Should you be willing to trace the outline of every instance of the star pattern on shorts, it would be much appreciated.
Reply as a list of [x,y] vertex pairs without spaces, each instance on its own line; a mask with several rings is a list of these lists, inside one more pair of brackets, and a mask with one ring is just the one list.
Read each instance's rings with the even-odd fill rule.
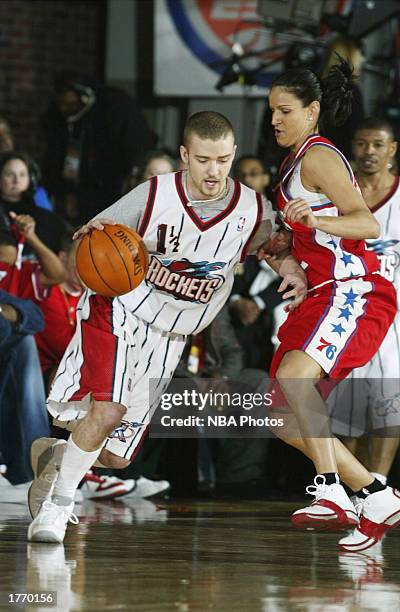
[[354,263],[352,259],[351,254],[345,253],[344,251],[343,256],[342,258],[341,256],[341,260],[344,262],[345,266],[346,268],[348,264],[352,264]]
[[344,327],[340,323],[336,325],[332,323],[332,333],[338,333],[341,338],[342,333],[343,333],[346,331]]
[[354,308],[354,302],[357,300],[358,294],[354,292],[352,288],[351,288],[349,292],[344,292],[343,295],[346,296],[346,300],[344,306],[348,305],[352,308]]
[[347,307],[345,308],[339,308],[339,309],[341,313],[338,317],[338,319],[343,318],[341,317],[345,318],[346,321],[348,321],[350,316],[351,316],[351,312],[349,308]]

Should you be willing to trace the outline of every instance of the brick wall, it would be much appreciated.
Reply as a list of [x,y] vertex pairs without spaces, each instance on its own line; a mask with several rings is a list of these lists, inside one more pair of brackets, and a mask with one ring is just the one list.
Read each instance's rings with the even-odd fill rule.
[[0,0],[0,113],[10,121],[16,137],[18,148],[27,152],[40,161],[43,149],[40,126],[40,117],[49,103],[52,93],[52,80],[54,72],[62,70],[72,71],[101,78],[104,67],[104,40],[105,2],[101,0]]

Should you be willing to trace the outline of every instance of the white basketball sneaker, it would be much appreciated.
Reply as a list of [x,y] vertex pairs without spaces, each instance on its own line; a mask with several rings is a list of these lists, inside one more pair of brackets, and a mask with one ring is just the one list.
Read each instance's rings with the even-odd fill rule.
[[129,498],[140,499],[144,499],[152,497],[156,497],[158,495],[166,493],[170,488],[170,483],[166,480],[162,480],[158,481],[145,478],[144,476],[140,476],[137,480],[134,481],[134,486],[132,490],[128,495]]
[[52,492],[57,478],[58,472],[66,446],[66,441],[53,438],[40,438],[35,440],[32,444],[30,453],[31,457],[31,464],[34,474],[34,479],[28,491],[28,505],[32,518],[36,517],[43,502],[51,499]]
[[339,545],[340,549],[353,552],[366,550],[373,546],[380,540],[388,530],[393,528],[400,524],[400,492],[395,489],[387,486],[383,491],[378,491],[367,496],[363,503],[363,507],[359,524],[351,533],[340,540]]
[[89,499],[94,500],[98,499],[103,500],[118,498],[128,494],[134,489],[135,485],[134,479],[122,480],[114,476],[99,475],[95,470],[90,470],[84,477],[80,490],[84,499]]
[[293,526],[299,529],[314,530],[342,530],[358,524],[358,516],[353,504],[347,495],[342,485],[336,483],[327,486],[325,477],[322,475],[317,475],[314,479],[314,485],[306,486],[306,492],[311,495],[315,495],[315,499],[310,506],[298,510],[292,515],[291,519]]
[[72,502],[68,505],[59,505],[47,500],[45,500],[42,504],[38,514],[29,526],[28,533],[28,541],[33,542],[58,543],[63,543],[68,522],[75,524],[79,523],[78,518],[73,514],[74,502]]

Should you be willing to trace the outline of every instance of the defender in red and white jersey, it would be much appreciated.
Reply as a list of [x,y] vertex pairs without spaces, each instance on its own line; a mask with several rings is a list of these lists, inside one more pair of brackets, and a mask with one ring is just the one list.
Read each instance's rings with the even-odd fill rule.
[[365,366],[355,369],[349,377],[351,381],[337,387],[330,398],[333,431],[339,435],[354,439],[345,441],[349,448],[356,448],[357,437],[365,433],[370,433],[368,467],[384,484],[399,445],[397,430],[389,430],[400,426],[400,296],[400,194],[399,177],[392,172],[392,165],[397,146],[391,125],[384,119],[371,117],[364,120],[358,127],[353,140],[353,153],[357,168],[357,178],[367,205],[380,224],[381,232],[379,238],[367,241],[367,248],[377,255],[380,266],[380,274],[395,285],[398,298],[398,309],[394,320],[377,352]]
[[[103,465],[119,468],[126,466],[135,455],[144,436],[152,414],[180,359],[187,334],[198,333],[212,321],[229,296],[236,264],[270,237],[276,226],[271,204],[253,191],[228,177],[235,152],[233,129],[226,117],[214,112],[201,112],[192,116],[186,125],[181,155],[189,170],[157,177],[139,186],[82,228],[76,235],[80,236],[94,228],[102,229],[107,220],[125,224],[137,230],[142,236],[150,254],[150,265],[146,279],[134,292],[112,299],[104,298],[87,290],[78,305],[77,330],[64,355],[53,384],[49,399],[49,410],[58,422],[79,421],[70,437],[58,473],[50,456],[46,478],[52,473],[51,485],[43,488],[43,505],[28,531],[29,540],[61,542],[72,513],[74,492],[81,478],[99,456]],[[282,288],[292,285],[287,295],[295,298],[290,307],[295,308],[305,296],[305,275],[288,251],[273,266],[284,278]],[[152,394],[148,391],[152,381]]]
[[340,441],[331,436],[327,409],[321,395],[328,385],[316,384],[322,378],[344,378],[353,368],[365,364],[377,351],[396,313],[396,295],[392,284],[379,274],[379,263],[375,254],[367,250],[364,240],[379,238],[379,225],[363,200],[348,163],[334,145],[317,134],[321,125],[339,125],[351,111],[351,69],[342,61],[321,81],[313,71],[305,69],[291,69],[273,82],[269,98],[277,141],[280,146],[290,148],[291,152],[283,164],[277,197],[279,210],[286,224],[293,232],[293,254],[306,273],[309,284],[309,295],[280,328],[278,336],[281,343],[275,355],[271,368],[271,376],[276,376],[298,427],[296,434],[275,433],[313,459],[317,474],[314,484],[306,490],[316,498],[312,504],[295,512],[291,520],[296,527],[309,529],[320,528],[346,529],[359,523],[356,509],[344,490],[339,477],[356,493],[367,497],[359,525],[350,536],[341,540],[340,546],[347,550],[363,549],[380,539],[385,531],[400,522],[400,495],[380,483],[357,461]]

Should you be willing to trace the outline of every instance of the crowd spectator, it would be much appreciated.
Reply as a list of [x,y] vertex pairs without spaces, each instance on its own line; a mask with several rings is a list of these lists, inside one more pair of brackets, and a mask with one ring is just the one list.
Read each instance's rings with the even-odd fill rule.
[[[30,164],[31,178],[33,185],[33,199],[36,206],[51,211],[53,210],[53,205],[47,192],[41,184],[41,173],[40,168],[34,160],[30,159]],[[10,124],[4,116],[0,116],[0,154],[7,152],[13,151],[17,148],[16,145],[14,135]]]
[[165,174],[177,170],[177,163],[167,152],[160,150],[154,150],[147,154],[140,165],[134,167],[126,182],[124,189],[124,193],[128,192],[139,184],[154,176]]
[[[36,188],[35,169],[30,158],[25,154],[13,151],[3,153],[0,157],[0,227],[10,230],[13,221],[11,212],[21,215],[30,215],[35,220],[38,237],[54,252],[58,252],[61,238],[65,231],[65,224],[56,214],[35,205],[34,194]],[[25,254],[30,252],[26,249]]]
[[[11,213],[15,226],[18,238],[6,230],[0,230],[0,287],[17,297],[34,300],[38,303],[45,297],[47,288],[58,283],[64,279],[63,267],[57,257],[38,237],[35,231],[35,220],[28,215],[18,215]],[[22,260],[22,254],[25,242],[36,256],[37,260]]]
[[0,449],[7,468],[6,477],[13,485],[31,481],[33,474],[30,466],[29,455],[31,444],[36,438],[49,435],[49,426],[47,412],[45,406],[45,392],[40,370],[38,355],[33,335],[43,329],[44,323],[39,307],[29,300],[20,299],[0,289]]
[[155,146],[156,136],[147,123],[138,103],[121,89],[109,87],[92,87],[83,79],[69,73],[58,73],[55,79],[55,95],[48,107],[43,120],[45,140],[45,153],[43,165],[44,182],[51,195],[55,196],[58,207],[61,213],[65,207],[64,197],[74,189],[76,194],[76,209],[74,213],[76,221],[89,219],[121,196],[124,179],[147,151]]

